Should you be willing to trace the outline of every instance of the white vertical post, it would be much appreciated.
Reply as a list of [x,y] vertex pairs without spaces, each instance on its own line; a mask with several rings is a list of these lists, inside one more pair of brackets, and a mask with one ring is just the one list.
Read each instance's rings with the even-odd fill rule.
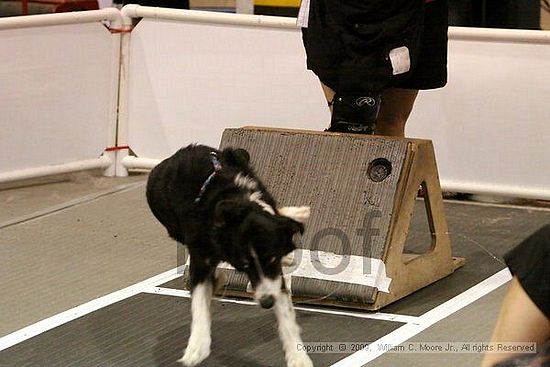
[[[108,148],[113,148],[117,146],[117,132],[119,95],[120,75],[120,61],[121,39],[121,32],[123,27],[122,16],[120,16],[110,22],[109,28],[111,31],[112,42],[111,67],[111,80],[109,114],[109,129]],[[111,163],[103,172],[104,176],[112,177],[116,175],[117,150],[106,150],[103,154],[110,159]]]
[[236,13],[243,14],[253,14],[254,12],[254,0],[235,0],[236,2]]
[[[133,18],[129,16],[139,5],[126,5],[121,12],[122,16],[122,27],[124,31],[121,33],[120,54],[119,88],[118,91],[118,113],[117,136],[117,147],[128,147],[128,117],[129,90],[128,86],[129,80],[129,51],[131,35],[130,32],[133,26]],[[129,155],[128,149],[119,149],[116,155],[116,175],[120,177],[128,176],[128,169],[123,165],[122,160]]]

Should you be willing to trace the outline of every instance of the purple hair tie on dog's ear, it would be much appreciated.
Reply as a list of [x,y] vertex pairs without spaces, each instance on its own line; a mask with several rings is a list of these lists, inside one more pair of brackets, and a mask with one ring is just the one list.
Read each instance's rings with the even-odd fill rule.
[[211,157],[211,161],[214,168],[214,170],[208,177],[203,184],[200,190],[198,195],[193,202],[197,203],[200,201],[203,194],[212,179],[216,174],[216,173],[222,169],[222,166],[217,157],[217,153],[216,152],[212,152],[210,153]]
[[214,173],[217,172],[222,169],[222,166],[217,157],[217,153],[216,152],[212,152],[210,153],[211,157],[211,160],[214,167]]

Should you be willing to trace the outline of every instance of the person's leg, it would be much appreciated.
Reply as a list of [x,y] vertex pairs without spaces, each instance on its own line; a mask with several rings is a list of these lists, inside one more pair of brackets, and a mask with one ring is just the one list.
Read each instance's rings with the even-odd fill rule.
[[376,133],[378,135],[405,137],[405,125],[409,116],[412,111],[415,100],[419,90],[393,88],[389,88],[382,93],[382,101],[379,115],[377,120]]
[[332,112],[332,103],[335,95],[335,91],[321,82],[321,86],[324,94],[325,96],[331,112]]
[[[404,131],[406,122],[412,110],[418,91],[418,90],[395,88],[389,88],[383,92],[381,108],[377,121],[376,135],[404,137]],[[335,93],[331,88],[321,83],[322,89],[332,113],[332,108],[331,103],[333,100]]]
[[[550,338],[550,320],[542,313],[522,287],[517,277],[514,277],[505,296],[493,331],[492,340],[493,343],[502,342],[535,342],[540,346]],[[509,358],[514,355],[511,351],[510,353],[487,353],[482,363],[482,367],[491,367],[496,363]]]

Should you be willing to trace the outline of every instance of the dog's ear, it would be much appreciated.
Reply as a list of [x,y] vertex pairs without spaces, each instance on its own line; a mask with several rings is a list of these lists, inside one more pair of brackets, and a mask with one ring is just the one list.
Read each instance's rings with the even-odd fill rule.
[[248,206],[244,205],[240,202],[233,200],[222,200],[216,204],[214,216],[216,223],[221,224],[233,224],[241,221],[248,210]]
[[279,230],[283,231],[283,236],[284,240],[282,244],[284,253],[286,254],[296,249],[295,238],[299,237],[303,234],[304,228],[303,224],[292,219],[287,217],[279,217]]
[[222,151],[226,161],[232,165],[239,166],[248,166],[250,159],[250,154],[244,149],[239,148],[235,149],[231,148],[227,148]]
[[237,159],[246,164],[248,164],[250,161],[250,155],[248,151],[244,149],[240,148],[233,150],[233,153]]
[[293,219],[289,218],[285,218],[286,225],[291,234],[291,235],[298,234],[303,234],[304,230],[304,224]]

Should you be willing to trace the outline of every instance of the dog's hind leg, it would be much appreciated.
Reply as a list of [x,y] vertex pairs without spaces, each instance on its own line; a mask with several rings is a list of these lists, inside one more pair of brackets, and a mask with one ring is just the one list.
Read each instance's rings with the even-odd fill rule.
[[313,363],[303,348],[299,348],[299,346],[302,342],[300,335],[300,329],[295,318],[295,313],[290,296],[287,292],[283,291],[277,296],[275,301],[274,310],[278,324],[279,335],[283,346],[288,367],[313,367]]
[[210,304],[212,299],[214,274],[215,267],[211,267],[204,258],[190,254],[190,261],[191,303],[191,312],[192,318],[190,338],[182,358],[179,361],[185,366],[194,366],[200,363],[210,355],[211,337],[211,325]]

